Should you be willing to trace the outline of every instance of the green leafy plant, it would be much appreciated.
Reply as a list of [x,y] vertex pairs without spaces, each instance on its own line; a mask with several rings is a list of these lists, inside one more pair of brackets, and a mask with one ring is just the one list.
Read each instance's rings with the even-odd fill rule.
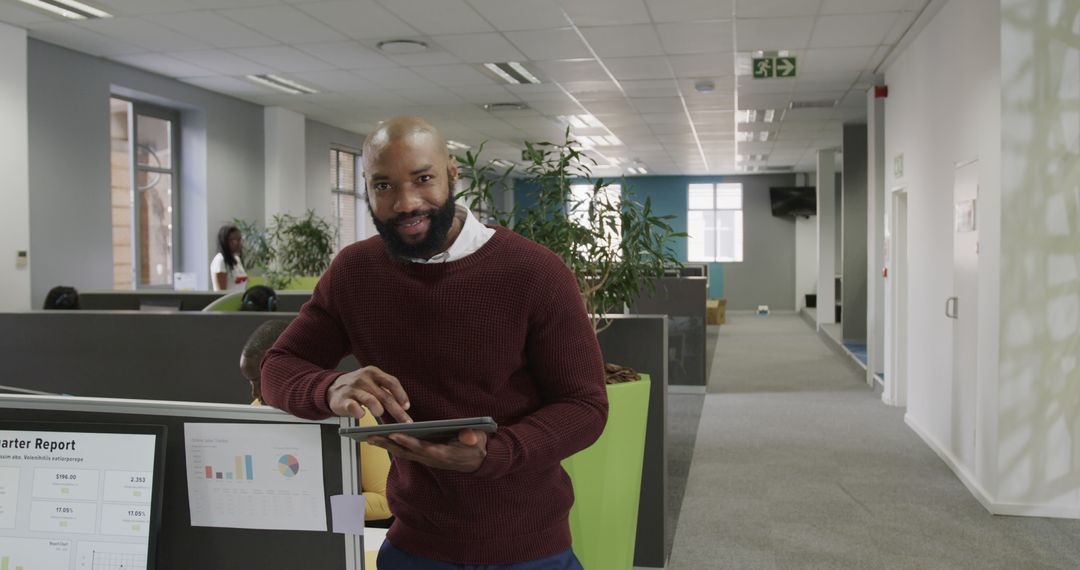
[[511,175],[514,169],[513,164],[507,165],[501,174],[494,161],[483,161],[480,157],[484,146],[483,142],[474,154],[470,149],[463,154],[455,157],[459,165],[459,178],[468,185],[454,197],[480,217],[482,222],[509,227],[512,213],[495,208],[495,190],[506,191],[512,183]]
[[285,289],[295,278],[321,275],[329,266],[336,239],[336,229],[309,209],[303,217],[289,214],[274,214],[271,224],[264,231],[254,223],[243,220],[234,221],[244,237],[244,257],[246,265],[257,270],[267,281],[270,286],[276,289]]
[[[543,245],[559,255],[576,276],[579,289],[596,331],[601,332],[612,324],[604,315],[623,312],[624,307],[637,299],[643,288],[653,293],[656,279],[663,276],[665,267],[682,265],[671,246],[673,240],[687,234],[674,231],[669,222],[672,216],[658,215],[653,211],[650,198],[638,202],[624,179],[620,192],[616,192],[611,180],[592,177],[591,167],[596,164],[570,135],[568,129],[562,143],[528,142],[522,156],[527,162],[521,181],[527,186],[534,203],[527,208],[516,206],[512,212],[501,212],[493,202],[491,190],[496,184],[503,183],[510,173],[468,178],[469,186],[459,195],[471,206],[485,204],[510,229]],[[586,183],[591,189],[584,195],[575,195],[572,186]],[[472,165],[481,164],[480,158],[467,154],[461,162]]]

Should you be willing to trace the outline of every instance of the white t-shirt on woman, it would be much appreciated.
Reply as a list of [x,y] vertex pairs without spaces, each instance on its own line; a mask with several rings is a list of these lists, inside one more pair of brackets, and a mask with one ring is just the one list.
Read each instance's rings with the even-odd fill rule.
[[235,262],[235,267],[230,270],[226,264],[222,253],[218,252],[210,264],[211,282],[214,291],[220,291],[216,277],[217,273],[226,273],[226,286],[225,291],[233,291],[244,290],[246,287],[247,276],[241,260],[239,256],[234,256]]

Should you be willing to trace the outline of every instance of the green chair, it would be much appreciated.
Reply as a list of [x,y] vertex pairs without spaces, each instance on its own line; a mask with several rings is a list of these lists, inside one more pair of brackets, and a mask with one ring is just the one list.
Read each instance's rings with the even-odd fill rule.
[[244,291],[234,291],[223,296],[212,302],[202,309],[203,312],[236,312],[241,310],[242,302]]
[[570,522],[574,552],[587,570],[629,570],[633,567],[650,387],[650,378],[643,374],[640,381],[608,385],[609,413],[607,424],[599,439],[589,447],[564,460],[562,464],[573,482],[575,499],[570,515]]

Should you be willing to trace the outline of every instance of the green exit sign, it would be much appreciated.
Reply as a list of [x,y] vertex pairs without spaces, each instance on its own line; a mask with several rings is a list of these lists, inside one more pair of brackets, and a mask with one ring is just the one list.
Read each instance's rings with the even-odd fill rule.
[[797,72],[797,65],[795,57],[763,57],[763,58],[752,58],[753,76],[756,79],[773,78],[786,78],[795,77]]

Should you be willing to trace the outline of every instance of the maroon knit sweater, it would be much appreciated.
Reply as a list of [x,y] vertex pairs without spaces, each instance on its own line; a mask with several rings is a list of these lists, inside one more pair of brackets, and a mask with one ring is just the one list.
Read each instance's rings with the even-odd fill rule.
[[348,352],[363,365],[373,365],[399,379],[409,397],[411,417],[416,421],[490,415],[499,423],[498,432],[488,440],[486,458],[478,471],[468,474],[434,469],[406,460],[394,460],[386,493],[396,520],[388,535],[395,546],[416,555],[458,564],[509,564],[550,556],[571,547],[568,517],[574,490],[559,461],[593,443],[606,424],[607,406],[602,357],[572,273],[553,252],[499,227],[483,248],[460,260],[437,264],[409,263],[390,258],[378,236],[345,248],[335,259],[308,302],[266,356],[262,368],[262,390],[266,402],[303,418],[328,418],[327,388],[341,373],[333,370]]

